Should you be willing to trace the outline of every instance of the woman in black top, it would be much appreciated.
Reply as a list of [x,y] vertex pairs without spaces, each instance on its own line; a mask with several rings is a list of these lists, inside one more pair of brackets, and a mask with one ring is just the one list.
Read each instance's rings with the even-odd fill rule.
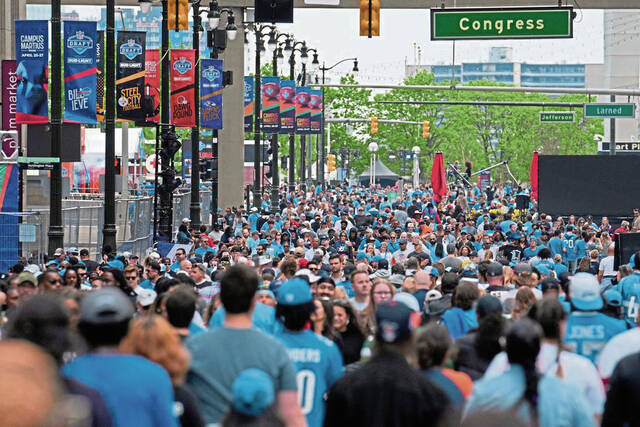
[[344,364],[347,365],[360,360],[360,354],[365,338],[360,326],[354,310],[352,306],[348,300],[333,300],[334,324],[334,328],[340,333],[343,343],[342,352]]

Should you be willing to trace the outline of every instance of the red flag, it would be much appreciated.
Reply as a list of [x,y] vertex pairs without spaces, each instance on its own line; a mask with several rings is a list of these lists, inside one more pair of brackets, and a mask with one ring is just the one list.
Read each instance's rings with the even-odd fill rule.
[[195,58],[195,51],[191,49],[171,49],[171,123],[179,127],[191,127],[195,126],[195,102],[194,98]]
[[[159,105],[160,101],[160,89],[161,85],[160,72],[160,50],[156,49],[150,49],[146,51],[145,62],[145,95],[153,96],[153,105],[155,109]],[[160,123],[160,115],[159,113],[152,117],[150,117],[145,120],[149,122]]]
[[532,158],[530,169],[530,178],[531,196],[534,200],[538,201],[538,152],[534,152]]
[[435,202],[438,203],[443,200],[446,195],[448,191],[445,172],[444,164],[443,159],[443,155],[441,152],[437,152],[435,155],[431,173],[431,186],[433,190],[433,197]]

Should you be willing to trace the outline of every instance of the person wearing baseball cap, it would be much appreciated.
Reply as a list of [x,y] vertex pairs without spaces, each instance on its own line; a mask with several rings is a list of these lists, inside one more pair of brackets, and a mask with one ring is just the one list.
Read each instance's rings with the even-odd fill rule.
[[575,349],[576,353],[585,356],[595,363],[598,353],[611,338],[627,329],[626,322],[620,319],[615,319],[600,312],[604,305],[597,279],[589,273],[578,273],[570,279],[569,294],[571,305],[573,310],[567,321],[565,343]]
[[420,325],[420,314],[415,312],[400,302],[391,300],[380,304],[376,311],[376,319],[377,329],[375,335],[376,346],[373,357],[357,369],[340,378],[330,390],[327,399],[327,411],[324,425],[331,426],[336,425],[365,426],[380,425],[382,419],[384,425],[409,427],[440,424],[444,422],[450,408],[448,399],[442,390],[426,378],[420,375],[409,365],[408,360],[415,360],[415,348],[412,331]]
[[243,371],[237,376],[232,385],[232,404],[230,410],[225,416],[221,425],[241,425],[251,421],[261,425],[276,425],[280,423],[275,406],[274,407],[275,397],[274,386],[273,381],[267,373],[259,369],[251,368]]
[[316,306],[313,299],[309,284],[303,277],[295,277],[281,284],[278,290],[277,296],[276,317],[284,324],[284,329],[274,336],[286,346],[298,373],[316,379],[313,383],[306,384],[303,389],[299,389],[298,393],[302,396],[314,396],[304,407],[307,423],[311,427],[319,427],[323,425],[325,409],[324,395],[344,372],[342,357],[338,348],[332,341],[318,335],[306,327],[315,315]]
[[[80,305],[80,319],[78,328],[89,347],[89,352],[85,355],[78,357],[63,367],[62,371],[65,376],[97,390],[106,402],[113,424],[123,426],[131,425],[142,426],[177,426],[177,421],[172,410],[174,401],[173,389],[168,373],[161,367],[140,356],[121,354],[118,349],[120,342],[127,334],[130,321],[134,313],[134,308],[127,296],[118,288],[110,287],[88,293],[83,299]],[[145,400],[138,397],[145,396]]]

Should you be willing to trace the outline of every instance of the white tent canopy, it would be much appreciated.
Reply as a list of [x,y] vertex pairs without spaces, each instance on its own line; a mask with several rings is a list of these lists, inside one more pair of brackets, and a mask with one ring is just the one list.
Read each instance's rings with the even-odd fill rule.
[[[106,134],[102,132],[99,128],[84,128],[85,153],[105,153],[105,142]],[[138,153],[140,139],[143,138],[143,132],[142,128],[128,128],[128,149],[129,157],[132,158]],[[115,128],[115,156],[122,156],[122,128]]]

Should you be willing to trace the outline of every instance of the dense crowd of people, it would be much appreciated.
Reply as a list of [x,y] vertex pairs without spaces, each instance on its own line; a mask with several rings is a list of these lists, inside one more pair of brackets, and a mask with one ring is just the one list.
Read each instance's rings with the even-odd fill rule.
[[58,248],[43,266],[23,258],[0,278],[1,317],[0,370],[2,425],[185,426],[419,426],[428,425],[619,426],[639,424],[633,408],[640,403],[640,251],[618,267],[613,257],[618,234],[640,231],[640,211],[634,211],[631,220],[612,225],[606,217],[552,217],[537,210],[533,199],[527,209],[516,209],[516,196],[528,191],[509,184],[489,189],[453,187],[443,199],[427,188],[316,187],[283,194],[276,211],[267,196],[260,207],[224,209],[211,226],[194,229],[185,217],[168,254],[152,248],[145,254],[105,251],[97,262],[86,249]]

